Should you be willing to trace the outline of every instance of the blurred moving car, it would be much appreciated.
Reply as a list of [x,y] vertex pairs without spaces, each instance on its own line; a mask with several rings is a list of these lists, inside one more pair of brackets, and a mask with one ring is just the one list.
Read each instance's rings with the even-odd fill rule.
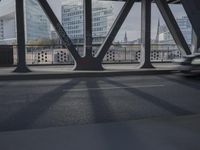
[[195,72],[200,73],[200,54],[192,54],[194,55],[189,55],[182,57],[184,58],[179,59],[175,59],[173,62],[177,64],[178,64],[178,71],[182,72],[183,73],[193,73]]

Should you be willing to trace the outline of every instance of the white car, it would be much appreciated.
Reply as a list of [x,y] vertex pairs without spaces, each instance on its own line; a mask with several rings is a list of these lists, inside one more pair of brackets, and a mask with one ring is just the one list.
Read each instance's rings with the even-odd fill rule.
[[175,63],[179,65],[178,68],[179,71],[183,73],[191,73],[196,72],[200,73],[200,54],[195,54],[193,55],[189,55],[185,56],[181,59],[175,59],[174,62]]

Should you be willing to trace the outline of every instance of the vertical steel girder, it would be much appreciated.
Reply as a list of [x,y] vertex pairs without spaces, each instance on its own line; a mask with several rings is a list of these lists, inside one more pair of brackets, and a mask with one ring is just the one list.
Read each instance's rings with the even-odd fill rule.
[[151,55],[151,4],[152,0],[142,0],[141,3],[142,3],[141,12],[142,17],[141,18],[142,23],[141,24],[141,41],[142,39],[141,48],[141,61],[140,68],[153,68],[150,57]]
[[48,17],[58,34],[62,40],[63,42],[63,44],[70,52],[75,61],[76,64],[81,58],[76,49],[71,40],[68,36],[64,29],[59,21],[51,8],[48,3],[47,0],[38,0],[39,3],[42,8]]
[[26,53],[25,40],[25,36],[24,19],[24,0],[16,0],[16,15],[17,31],[17,51],[18,57],[17,68],[13,71],[16,72],[30,72],[30,71],[26,65]]
[[174,17],[166,1],[167,0],[154,0],[156,3],[162,15],[164,20],[165,20],[166,24],[168,27],[176,43],[180,50],[184,52],[188,55],[192,54],[191,53],[191,52],[188,46],[186,41],[185,40],[183,35]]
[[84,48],[85,56],[83,56],[88,58],[88,59],[92,57],[92,12],[91,14],[92,10],[92,0],[85,0],[83,1],[84,9]]
[[97,53],[95,57],[97,57],[95,58],[99,60],[98,61],[102,62],[104,57],[109,49],[112,43],[121,27],[129,13],[135,1],[136,0],[127,0],[124,5],[118,16],[115,21],[110,30],[107,36]]

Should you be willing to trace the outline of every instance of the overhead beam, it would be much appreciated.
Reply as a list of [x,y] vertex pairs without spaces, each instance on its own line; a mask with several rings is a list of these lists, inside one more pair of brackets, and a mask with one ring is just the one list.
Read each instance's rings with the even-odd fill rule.
[[191,53],[190,48],[189,48],[185,39],[175,19],[175,18],[172,13],[166,1],[164,0],[154,0],[158,7],[164,20],[165,20],[167,26],[170,31],[172,36],[173,36],[175,42],[180,50],[188,55],[192,54]]
[[109,32],[103,43],[95,56],[99,61],[102,61],[110,47],[117,34],[125,20],[129,13],[135,1],[136,0],[127,0],[127,2],[125,2],[125,3],[116,19]]

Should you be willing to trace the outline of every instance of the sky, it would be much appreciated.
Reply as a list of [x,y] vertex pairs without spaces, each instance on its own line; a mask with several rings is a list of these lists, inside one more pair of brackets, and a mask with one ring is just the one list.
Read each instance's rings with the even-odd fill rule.
[[[115,40],[116,41],[122,41],[126,32],[127,32],[128,40],[131,41],[138,39],[138,38],[140,38],[141,31],[140,33],[141,27],[141,7],[140,3],[135,3],[130,13],[123,24]],[[67,4],[72,4],[70,5],[77,4],[82,4],[82,0],[48,0],[49,3],[52,8],[59,19],[60,21],[61,19],[61,5],[66,3]],[[158,20],[160,20],[161,24],[161,25],[165,23],[164,22],[161,15],[158,10],[155,4],[152,4],[152,39],[154,39],[156,35],[157,29]],[[123,5],[123,2],[101,2],[97,0],[93,0],[93,5],[101,4],[108,5],[106,6],[110,5],[114,8],[113,13],[112,19],[110,20],[114,21],[116,17]],[[182,6],[180,5],[170,5],[170,7],[176,19],[186,15],[184,10]]]

